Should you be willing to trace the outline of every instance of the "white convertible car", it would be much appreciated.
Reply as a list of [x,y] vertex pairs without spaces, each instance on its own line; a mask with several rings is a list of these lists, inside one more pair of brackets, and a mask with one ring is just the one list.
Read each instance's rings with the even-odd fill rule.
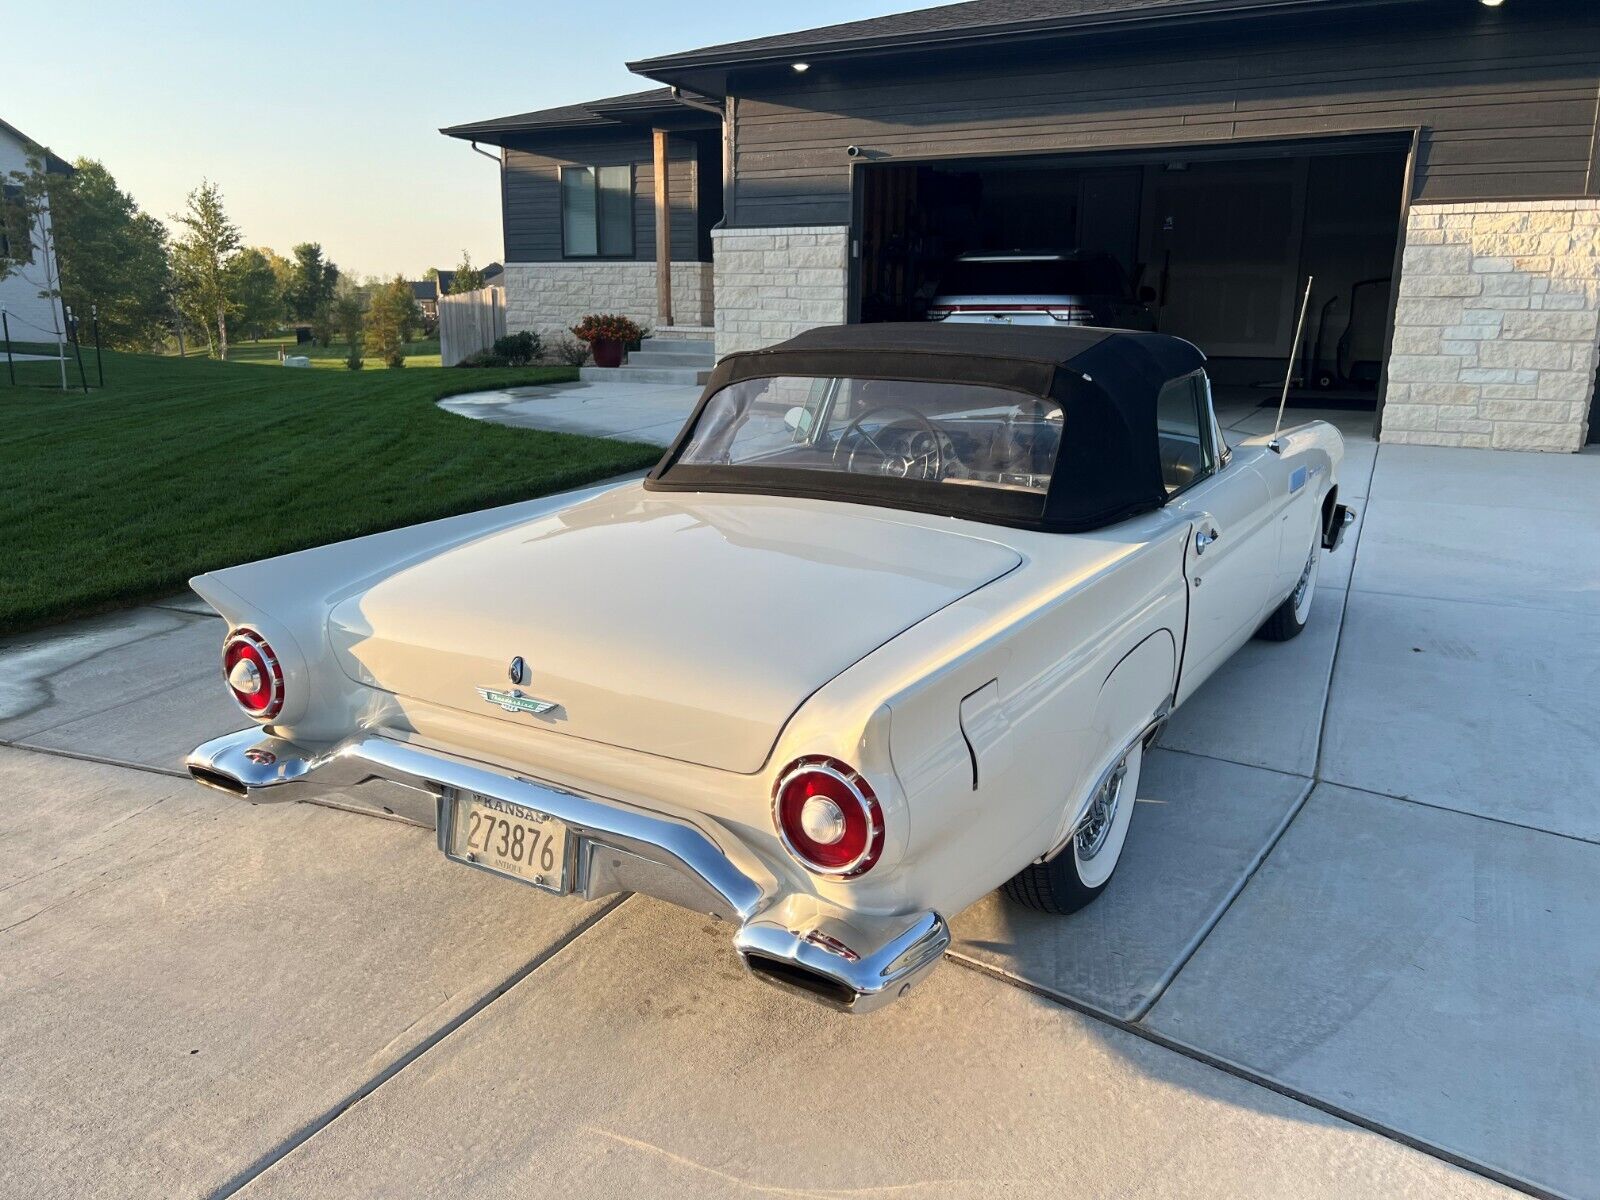
[[1228,445],[1214,417],[1202,353],[1174,337],[1102,329],[913,325],[832,327],[722,361],[684,430],[647,479],[460,517],[206,574],[192,586],[228,620],[223,672],[251,727],[200,746],[187,763],[199,782],[257,802],[325,797],[434,824],[443,855],[561,896],[641,892],[731,921],[734,947],[754,975],[849,1011],[865,1011],[903,994],[937,963],[949,940],[946,918],[1002,884],[1016,902],[1059,914],[1081,908],[1109,883],[1133,818],[1142,756],[1171,712],[1249,637],[1292,638],[1308,620],[1321,550],[1336,547],[1347,517],[1337,498],[1342,438],[1322,422]]

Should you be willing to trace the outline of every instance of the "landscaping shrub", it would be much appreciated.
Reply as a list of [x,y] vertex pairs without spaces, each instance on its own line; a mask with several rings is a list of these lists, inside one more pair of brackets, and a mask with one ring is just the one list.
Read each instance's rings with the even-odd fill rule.
[[589,345],[569,334],[561,334],[551,340],[548,352],[554,361],[568,366],[581,367],[587,363],[590,353]]
[[465,357],[457,365],[461,367],[481,368],[486,367],[505,367],[513,365],[506,357],[495,350],[479,350]]
[[523,331],[498,338],[493,344],[492,354],[506,360],[504,365],[519,366],[531,364],[539,358],[542,352],[541,340],[537,334],[531,331]]

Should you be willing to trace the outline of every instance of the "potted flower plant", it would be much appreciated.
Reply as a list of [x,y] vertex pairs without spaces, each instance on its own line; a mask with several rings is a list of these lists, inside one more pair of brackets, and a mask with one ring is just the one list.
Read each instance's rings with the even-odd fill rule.
[[589,344],[596,365],[602,367],[620,367],[625,346],[645,337],[645,331],[630,318],[617,314],[590,314],[583,317],[571,330],[575,337]]

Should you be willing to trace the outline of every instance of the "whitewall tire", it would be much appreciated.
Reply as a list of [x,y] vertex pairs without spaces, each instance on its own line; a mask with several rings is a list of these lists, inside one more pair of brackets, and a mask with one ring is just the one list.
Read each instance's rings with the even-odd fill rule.
[[1314,541],[1307,561],[1293,591],[1268,618],[1259,629],[1256,636],[1268,641],[1286,641],[1298,636],[1308,622],[1312,607],[1321,557],[1319,545]]
[[1135,807],[1144,747],[1141,740],[1130,749],[1095,796],[1068,845],[1047,862],[1031,864],[1004,885],[1005,893],[1018,902],[1039,911],[1060,914],[1075,912],[1094,900],[1105,889],[1119,863]]

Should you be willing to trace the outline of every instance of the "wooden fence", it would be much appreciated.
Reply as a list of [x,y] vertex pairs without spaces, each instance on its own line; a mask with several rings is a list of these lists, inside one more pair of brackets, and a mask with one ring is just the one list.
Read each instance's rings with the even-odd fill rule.
[[490,348],[495,340],[506,333],[505,306],[505,290],[501,287],[485,287],[474,292],[438,296],[438,325],[442,366],[454,366],[473,353]]

